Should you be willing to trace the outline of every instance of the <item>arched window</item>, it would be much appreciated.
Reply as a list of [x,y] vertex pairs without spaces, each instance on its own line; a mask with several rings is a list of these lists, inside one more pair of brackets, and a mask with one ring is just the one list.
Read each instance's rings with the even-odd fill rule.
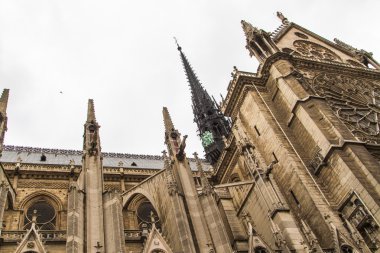
[[150,252],[152,253],[166,253],[166,252],[160,249],[156,249],[152,251]]
[[353,253],[353,248],[351,246],[347,245],[342,245],[341,248],[342,253]]
[[240,182],[241,180],[238,174],[237,173],[233,173],[230,177],[230,178],[229,182],[232,183]]
[[[155,221],[158,221],[158,216],[153,206],[150,202],[146,201],[144,201],[139,205],[137,209],[137,213],[138,221],[140,225],[144,223],[147,224],[153,223],[152,222],[152,214],[150,213],[153,213],[153,217]],[[157,222],[156,225],[156,227],[160,227],[159,222]]]
[[38,229],[43,230],[55,230],[56,228],[56,215],[57,213],[55,209],[51,203],[45,198],[41,197],[31,202],[31,204],[26,207],[24,218],[24,229],[30,229],[32,222],[32,217],[35,210],[36,212],[36,225]]
[[259,246],[254,249],[254,253],[267,253],[267,250],[263,247]]

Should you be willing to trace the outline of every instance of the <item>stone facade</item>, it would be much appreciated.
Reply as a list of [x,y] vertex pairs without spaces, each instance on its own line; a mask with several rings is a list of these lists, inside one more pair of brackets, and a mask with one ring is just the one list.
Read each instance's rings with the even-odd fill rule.
[[[380,245],[380,124],[380,66],[368,52],[354,48],[338,40],[331,42],[288,20],[278,12],[282,24],[274,33],[267,33],[242,20],[248,50],[260,63],[257,73],[245,72],[234,68],[226,97],[217,108],[209,98],[207,106],[216,112],[218,122],[229,129],[218,138],[218,153],[213,153],[211,163],[199,159],[196,153],[192,159],[186,153],[186,136],[182,136],[173,123],[167,108],[163,112],[167,150],[160,156],[107,153],[102,152],[93,101],[89,99],[87,119],[84,126],[84,145],[82,151],[6,146],[3,142],[7,126],[6,110],[9,91],[5,89],[0,99],[0,149],[2,153],[0,172],[0,253],[25,252],[51,252],[164,253],[302,252],[378,252]],[[178,45],[187,75],[193,75],[193,90],[204,91]],[[209,122],[202,121],[201,127],[211,135],[216,133],[207,129]],[[202,110],[195,107],[196,117],[202,120]],[[221,112],[231,120],[224,120]],[[209,137],[207,146],[214,140]]]

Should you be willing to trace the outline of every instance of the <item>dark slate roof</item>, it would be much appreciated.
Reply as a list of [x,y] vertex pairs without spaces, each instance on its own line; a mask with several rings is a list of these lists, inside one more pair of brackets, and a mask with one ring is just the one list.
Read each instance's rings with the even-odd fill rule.
[[[20,158],[22,163],[35,164],[65,165],[69,165],[73,161],[75,165],[81,165],[82,155],[82,151],[75,150],[53,149],[29,147],[13,146],[5,145],[3,148],[2,157],[0,158],[0,162],[16,163]],[[164,164],[162,157],[157,155],[124,154],[122,153],[109,153],[103,152],[103,167],[118,167],[144,169],[154,169],[159,170],[163,168]],[[189,158],[191,170],[196,171],[195,159]],[[211,166],[203,160],[203,167],[206,172]],[[46,161],[41,161],[41,156],[46,155]]]

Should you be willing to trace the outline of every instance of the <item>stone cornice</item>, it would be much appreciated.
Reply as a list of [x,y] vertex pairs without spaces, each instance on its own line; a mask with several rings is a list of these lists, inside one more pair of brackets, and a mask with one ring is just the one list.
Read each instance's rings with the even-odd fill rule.
[[[19,146],[5,145],[3,150],[8,151],[24,152],[37,153],[51,154],[70,155],[77,155],[81,156],[84,152],[79,150],[59,149],[40,148],[38,147],[29,147]],[[102,152],[102,156],[104,157],[123,158],[142,159],[157,160],[162,160],[162,156],[156,155],[137,154],[121,153]]]
[[332,47],[343,52],[348,55],[355,58],[355,56],[352,51],[346,49],[346,48],[339,45],[315,33],[295,23],[292,22],[288,24],[280,26],[272,37],[274,41],[274,42],[278,42],[291,28],[295,28],[314,37],[319,40]]
[[236,115],[236,108],[238,108],[247,92],[249,88],[254,86],[259,87],[264,87],[269,76],[271,66],[276,62],[280,60],[287,60],[294,65],[295,68],[305,68],[309,69],[343,73],[350,75],[362,76],[363,78],[380,79],[380,71],[375,69],[354,67],[346,63],[342,63],[329,61],[317,61],[301,56],[296,56],[281,52],[278,52],[267,58],[263,65],[260,66],[258,74],[240,71],[236,71],[233,76],[233,78],[230,82],[228,88],[228,92],[223,102],[222,107],[223,111],[226,116],[233,117]]
[[224,101],[223,100],[222,108],[225,115],[228,116],[233,117],[235,113],[234,112],[238,100],[241,99],[241,95],[245,87],[264,86],[270,74],[270,69],[272,65],[276,62],[280,60],[290,60],[294,57],[286,53],[281,52],[277,52],[266,59],[265,64],[260,65],[258,74],[240,71],[236,71],[228,87],[228,92]]
[[[67,155],[71,155],[82,156],[84,152],[79,150],[59,149],[42,148],[36,147],[26,147],[22,146],[4,145],[3,151],[18,152],[23,152],[43,154]],[[158,155],[137,154],[121,153],[106,152],[102,152],[102,157],[105,158],[118,158],[139,159],[152,160],[163,161],[162,156]],[[194,158],[187,158],[187,159],[192,162],[196,162]],[[203,162],[207,161],[204,159],[199,159]]]
[[308,58],[300,56],[292,56],[291,61],[296,68],[304,68],[316,70],[322,70],[328,72],[337,72],[343,74],[359,76],[364,78],[368,78],[378,80],[380,79],[380,70],[365,68],[351,66],[350,64],[337,62],[325,61],[318,61],[312,60]]
[[227,141],[227,144],[225,149],[222,153],[218,160],[218,161],[215,165],[215,173],[214,177],[217,184],[220,184],[222,180],[225,176],[226,172],[228,169],[232,169],[230,165],[231,165],[233,159],[237,156],[236,153],[238,149],[236,145],[236,140],[233,134],[232,133]]

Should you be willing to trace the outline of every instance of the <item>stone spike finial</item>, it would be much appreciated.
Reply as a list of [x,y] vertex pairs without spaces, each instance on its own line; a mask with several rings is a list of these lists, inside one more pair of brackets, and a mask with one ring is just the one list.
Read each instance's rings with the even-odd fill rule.
[[93,99],[89,99],[88,102],[88,107],[87,118],[87,122],[96,122],[95,111],[94,107],[94,103]]
[[203,172],[203,168],[200,160],[198,156],[198,154],[199,153],[195,152],[193,154],[196,161],[197,169],[202,175],[204,171]]
[[32,222],[34,225],[37,221],[37,210],[33,210],[32,217]]
[[5,112],[6,112],[8,102],[9,94],[9,89],[4,89],[0,98],[0,111]]
[[172,123],[171,117],[167,108],[168,107],[163,107],[163,115],[165,130],[166,133],[169,133],[175,129],[174,126],[173,121]]
[[248,40],[252,36],[254,32],[258,32],[258,29],[255,27],[250,23],[244,20],[241,20],[242,27],[245,34]]
[[164,168],[168,169],[169,167],[170,169],[170,163],[169,159],[167,155],[167,151],[165,150],[162,151],[162,155],[164,162]]

